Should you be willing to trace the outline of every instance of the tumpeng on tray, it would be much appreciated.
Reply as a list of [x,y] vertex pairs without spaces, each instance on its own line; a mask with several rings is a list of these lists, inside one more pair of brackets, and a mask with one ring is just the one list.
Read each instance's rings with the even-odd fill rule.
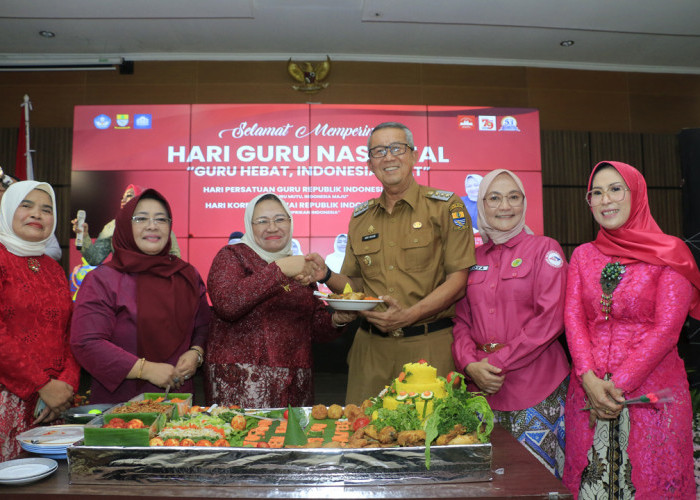
[[431,446],[431,469],[425,469],[425,447],[344,449],[332,448],[233,448],[85,446],[78,442],[67,450],[71,484],[135,483],[142,484],[165,482],[184,485],[203,484],[222,485],[345,485],[410,483],[417,484],[448,482],[474,482],[491,480],[491,444]]
[[[384,448],[293,448],[213,447],[112,446],[108,445],[86,446],[84,442],[79,442],[67,449],[70,482],[76,484],[134,483],[141,484],[165,482],[184,485],[204,484],[217,485],[375,485],[400,483],[424,484],[444,482],[475,482],[491,480],[492,447],[490,443],[446,446],[430,446],[430,469],[426,468],[425,446]],[[87,425],[101,426],[100,418]]]

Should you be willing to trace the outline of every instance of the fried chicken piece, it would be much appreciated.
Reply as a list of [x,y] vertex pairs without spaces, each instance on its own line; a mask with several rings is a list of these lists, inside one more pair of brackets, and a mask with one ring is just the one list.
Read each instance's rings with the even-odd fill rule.
[[436,439],[436,445],[441,446],[446,445],[458,436],[466,433],[466,428],[460,424],[456,424],[452,430],[446,434],[441,435]]
[[362,448],[367,446],[370,442],[369,440],[362,438],[355,438],[354,436],[349,439],[349,440],[346,446],[348,448]]
[[435,442],[436,447],[437,446],[442,446],[447,445],[450,440],[454,439],[455,435],[454,436],[450,433],[447,434],[439,435]]
[[376,428],[373,424],[371,424],[364,427],[364,434],[365,436],[375,440],[379,442],[379,434]]
[[447,444],[449,445],[456,445],[475,444],[479,441],[476,433],[466,434],[460,435],[456,437]]
[[378,437],[378,441],[383,444],[387,444],[396,442],[397,437],[397,433],[395,428],[391,426],[387,426],[382,429],[379,433]]
[[364,300],[365,294],[361,292],[352,292],[350,293],[346,293],[340,294],[332,293],[328,294],[328,298],[332,299],[353,300]]
[[365,428],[367,427],[361,427],[355,431],[351,437],[351,439],[361,439],[365,437]]
[[334,404],[329,407],[328,406],[327,418],[336,420],[342,417],[343,415],[343,410],[342,406],[335,404]]
[[353,404],[347,404],[344,410],[344,415],[351,423],[355,421],[357,417],[363,415],[362,411],[357,405]]
[[366,399],[362,402],[361,407],[362,413],[365,414],[366,409],[371,407],[372,406],[373,406],[372,400],[368,399]]
[[321,420],[328,418],[328,410],[325,405],[321,404],[317,404],[319,405],[314,405],[312,408],[311,414],[314,419]]
[[399,446],[421,446],[425,445],[426,434],[424,430],[412,430],[410,431],[403,431],[398,433],[397,440]]
[[[362,447],[367,447],[372,444],[378,444],[377,439],[373,439],[365,433],[366,427],[362,427],[355,431],[349,440],[348,446],[357,448]],[[376,429],[370,430],[374,435],[378,437]]]

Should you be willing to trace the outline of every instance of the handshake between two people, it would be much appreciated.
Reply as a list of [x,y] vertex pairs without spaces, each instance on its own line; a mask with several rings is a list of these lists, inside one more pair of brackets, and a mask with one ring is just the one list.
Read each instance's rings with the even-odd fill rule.
[[[386,295],[381,297],[387,310],[379,311],[368,310],[364,311],[335,311],[333,320],[337,323],[347,323],[354,320],[359,314],[379,329],[385,332],[389,332],[413,324],[414,320],[411,309],[403,307],[397,300],[390,296]],[[304,256],[290,256],[275,261],[284,274],[305,287],[316,282],[327,282],[331,276],[330,270],[321,256],[315,252]],[[328,281],[328,286],[335,292],[341,292],[346,283],[350,284],[355,289],[356,283],[352,283],[349,278],[336,274],[331,281],[336,281],[336,287]],[[340,280],[336,280],[338,276],[342,276]]]

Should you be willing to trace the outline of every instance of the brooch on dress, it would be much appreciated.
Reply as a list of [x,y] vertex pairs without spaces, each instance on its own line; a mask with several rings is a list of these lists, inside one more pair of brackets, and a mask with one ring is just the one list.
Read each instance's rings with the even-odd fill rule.
[[32,257],[27,260],[27,263],[30,270],[36,273],[40,272],[40,266],[41,268],[40,262],[36,259]]
[[612,307],[613,293],[626,270],[625,266],[618,262],[607,263],[601,273],[601,277],[600,281],[602,288],[601,309],[607,321]]

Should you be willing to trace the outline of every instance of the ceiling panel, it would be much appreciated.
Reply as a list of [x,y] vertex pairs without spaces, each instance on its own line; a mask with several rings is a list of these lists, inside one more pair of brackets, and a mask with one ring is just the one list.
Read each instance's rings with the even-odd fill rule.
[[[0,4],[0,65],[14,65],[23,60],[48,61],[59,57],[118,58],[129,60],[246,60],[325,59],[326,54],[336,60],[527,66],[700,74],[700,0],[577,0],[380,0],[148,0],[61,0],[3,0]],[[38,35],[44,29],[57,35],[49,39]],[[575,41],[570,48],[560,46],[563,40]]]

